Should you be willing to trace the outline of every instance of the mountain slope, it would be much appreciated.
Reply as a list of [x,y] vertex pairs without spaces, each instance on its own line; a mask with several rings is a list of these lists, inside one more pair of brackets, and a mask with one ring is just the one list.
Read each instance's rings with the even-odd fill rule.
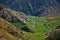
[[12,24],[13,24],[21,29],[25,31],[32,32],[28,27],[27,28],[26,22],[30,20],[29,19],[27,15],[21,12],[18,12],[6,7],[5,6],[1,4],[0,7],[0,17],[1,17],[6,20]]
[[[1,21],[1,31],[3,32],[1,34],[5,31],[7,34],[6,34],[4,37],[6,37],[6,35],[8,34],[8,36],[10,37],[10,32],[11,32],[11,30],[13,30],[12,34],[13,35],[12,38],[13,38],[13,40],[15,40],[15,37],[17,37],[18,36],[19,38],[22,38],[20,40],[22,39],[22,40],[45,40],[45,38],[49,36],[50,32],[52,32],[52,30],[55,30],[56,28],[58,28],[59,25],[60,25],[60,14],[59,13],[56,13],[57,15],[54,15],[52,14],[52,15],[49,14],[48,16],[47,15],[42,17],[31,16],[31,15],[28,15],[28,16],[25,14],[21,12],[18,12],[18,11],[11,10],[13,9],[7,8],[3,6],[3,7],[0,6],[0,16],[1,18],[0,18],[0,21]],[[13,24],[11,27],[10,23]],[[22,33],[22,35],[19,35],[20,34],[20,32]],[[17,31],[17,29],[16,28],[18,28],[19,30]],[[13,26],[16,25],[17,27]],[[3,19],[5,19],[4,21]],[[17,32],[15,33],[15,31]],[[2,18],[4,18],[2,19]],[[7,22],[7,21],[9,21]],[[11,22],[9,23],[9,22]],[[21,26],[21,25],[23,25]],[[5,26],[7,26],[5,27]],[[10,30],[10,29],[12,29]],[[21,31],[20,30],[21,29]],[[22,30],[22,29],[24,29]],[[21,31],[23,31],[21,32]],[[45,15],[45,14],[44,14]],[[6,21],[5,20],[6,20]],[[6,24],[7,23],[7,24]],[[9,24],[8,23],[9,23]],[[8,28],[7,28],[8,27]],[[18,27],[19,27],[19,28]],[[16,29],[16,30],[15,29]],[[9,32],[8,31],[9,31]],[[23,32],[23,33],[22,32]],[[18,35],[17,35],[18,34]]]
[[6,5],[12,9],[22,12],[29,15],[40,16],[42,16],[39,14],[48,15],[45,13],[49,13],[48,14],[53,12],[54,13],[59,11],[57,10],[60,10],[59,6],[60,8],[60,1],[58,0],[0,0],[0,3],[2,3]]
[[20,29],[13,25],[1,18],[0,19],[0,40],[22,40],[22,31]]
[[16,25],[17,27],[16,23],[20,24],[17,26],[20,28],[25,26],[26,25],[25,22],[27,19],[27,15],[23,14],[25,13],[19,12],[12,10],[6,6],[2,4],[0,4],[0,17],[1,17],[6,20],[12,24]]
[[[33,40],[34,39],[34,40],[38,40],[41,39],[41,35],[39,35],[40,32],[43,32],[41,33],[43,38],[42,39],[44,39],[45,36],[44,36],[44,33],[45,33],[44,30],[47,31],[45,27],[42,27],[43,26],[38,24],[37,25],[41,26],[41,27],[38,27],[44,29],[43,31],[42,30],[40,31],[36,29],[36,30],[34,30],[36,28],[32,29],[31,27],[34,27],[31,25],[31,27],[30,27],[30,23],[32,20],[30,21],[30,18],[26,15],[28,19],[27,21],[25,21],[25,17],[23,13],[20,14],[20,12],[17,12],[17,11],[11,10],[12,9],[6,8],[3,6],[3,8],[0,6],[0,8],[1,10],[0,10],[0,17],[1,17],[7,21],[10,22],[11,24],[14,23],[14,25],[16,25],[17,27],[23,27],[21,25],[25,26],[22,28],[24,31],[23,31],[23,38],[21,38],[25,40],[26,39],[26,40]],[[26,26],[23,25],[22,23],[26,24]],[[19,15],[14,15],[19,13]],[[9,28],[6,29],[7,31]],[[20,20],[20,19],[23,19],[23,20]],[[23,16],[21,17],[21,15]],[[12,20],[14,21],[12,22]],[[22,21],[22,23],[20,21]],[[24,20],[25,22],[23,22]],[[5,31],[4,29],[3,31]],[[37,35],[39,35],[38,37]],[[37,38],[35,38],[37,36]],[[15,30],[15,29],[12,29]],[[12,17],[14,17],[12,18]],[[16,20],[18,20],[16,21]],[[15,24],[15,23],[17,23]],[[27,31],[29,31],[27,32]],[[6,33],[8,33],[6,32]],[[19,16],[19,17],[18,17]],[[32,17],[33,17],[33,16]],[[8,17],[8,18],[7,18]],[[11,22],[12,22],[12,23]],[[29,23],[28,22],[29,22]],[[6,24],[7,25],[7,24]],[[44,29],[45,28],[45,29]],[[26,31],[25,30],[26,30]],[[37,30],[37,31],[36,31]],[[13,32],[14,33],[14,32]],[[35,33],[36,32],[36,33]],[[39,32],[39,33],[38,32]],[[34,36],[33,36],[34,35]],[[30,37],[31,36],[31,37]],[[35,39],[34,38],[35,38]]]
[[7,8],[2,4],[0,4],[0,16],[9,21],[12,22],[20,21],[24,23],[28,18],[27,15],[21,12],[19,12],[9,9],[11,8]]

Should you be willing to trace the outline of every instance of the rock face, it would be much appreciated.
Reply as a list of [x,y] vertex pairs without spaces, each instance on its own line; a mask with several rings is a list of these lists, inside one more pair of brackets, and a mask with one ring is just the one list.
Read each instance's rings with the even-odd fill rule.
[[57,29],[50,33],[50,35],[45,39],[48,40],[60,40],[60,28],[58,29]]
[[27,19],[27,15],[25,15],[25,14],[21,12],[17,12],[5,7],[6,6],[0,5],[0,17],[4,18],[5,19],[10,22],[16,22],[20,21],[24,23],[28,18]]
[[4,20],[5,19],[0,18],[0,40],[20,40],[25,39],[21,36],[23,36],[23,34],[21,30],[15,26]]

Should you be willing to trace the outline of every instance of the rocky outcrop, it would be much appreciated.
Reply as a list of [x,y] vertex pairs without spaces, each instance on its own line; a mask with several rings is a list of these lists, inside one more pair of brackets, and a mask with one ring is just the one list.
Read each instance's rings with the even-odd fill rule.
[[12,13],[8,10],[4,10],[7,9],[1,6],[0,7],[0,17],[4,18],[5,19],[10,22],[17,22],[19,20],[14,16],[10,14]]
[[6,6],[0,5],[0,17],[1,17],[5,19],[10,22],[16,22],[20,21],[24,23],[26,22],[28,18],[27,15],[24,14],[24,13],[11,10],[11,9],[4,7]]

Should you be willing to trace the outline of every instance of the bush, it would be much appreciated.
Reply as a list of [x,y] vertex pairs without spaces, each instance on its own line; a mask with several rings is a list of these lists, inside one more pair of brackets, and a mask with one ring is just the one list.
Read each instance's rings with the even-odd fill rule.
[[58,29],[57,29],[51,32],[50,35],[45,39],[48,40],[60,40],[60,28]]

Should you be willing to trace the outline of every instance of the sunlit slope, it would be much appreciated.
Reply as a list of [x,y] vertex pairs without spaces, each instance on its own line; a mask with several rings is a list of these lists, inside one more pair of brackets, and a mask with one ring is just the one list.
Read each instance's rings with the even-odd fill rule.
[[0,19],[0,40],[24,40],[24,36],[23,38],[22,32],[19,28],[13,25],[1,18]]
[[60,15],[55,15],[57,16],[50,16],[46,17],[48,16],[40,17],[41,18],[33,16],[29,16],[29,21],[27,21],[26,25],[34,31],[36,33],[26,33],[32,37],[32,40],[34,37],[34,40],[45,40],[45,37],[49,35],[44,35],[48,32],[49,33],[51,31],[56,29],[60,24]]

